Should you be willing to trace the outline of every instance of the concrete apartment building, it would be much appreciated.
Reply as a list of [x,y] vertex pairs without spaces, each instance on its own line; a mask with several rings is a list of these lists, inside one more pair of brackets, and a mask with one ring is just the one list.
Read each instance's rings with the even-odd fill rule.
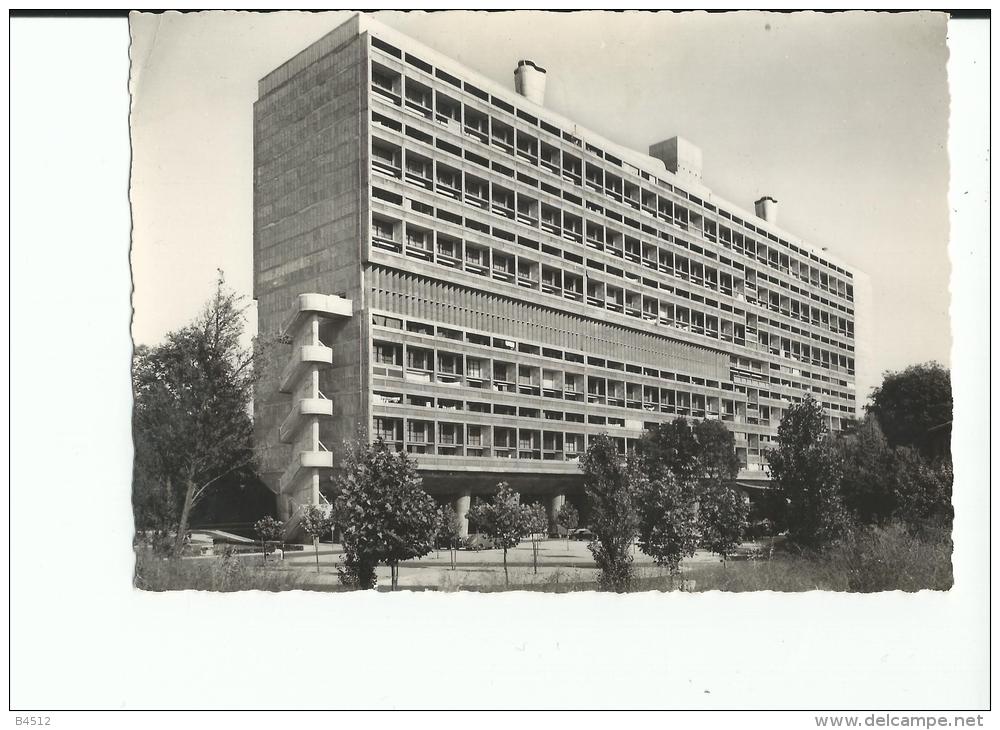
[[823,404],[831,430],[858,410],[856,304],[865,287],[863,276],[776,227],[777,201],[764,197],[749,212],[716,197],[701,179],[701,150],[679,136],[651,145],[648,156],[623,148],[544,108],[546,70],[530,61],[518,62],[511,91],[365,15],[356,15],[261,80],[254,110],[254,288],[261,334],[283,332],[291,342],[284,361],[261,383],[254,407],[259,439],[266,450],[265,478],[279,496],[280,515],[293,525],[305,504],[320,504],[345,440],[364,433],[416,457],[426,490],[466,511],[470,497],[492,491],[499,480],[554,510],[583,488],[577,458],[595,434],[608,433],[626,450],[648,425],[679,417],[720,419],[735,434],[744,489],[766,487],[765,457],[785,408],[810,392]]

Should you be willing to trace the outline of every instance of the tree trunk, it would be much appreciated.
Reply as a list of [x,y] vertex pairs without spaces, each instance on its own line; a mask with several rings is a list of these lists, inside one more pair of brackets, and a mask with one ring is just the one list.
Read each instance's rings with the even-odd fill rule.
[[390,567],[391,567],[391,590],[396,591],[398,587],[398,563],[392,563]]
[[538,570],[537,569],[538,545],[538,541],[533,539],[532,543],[533,555],[533,566],[534,574],[537,574]]
[[316,561],[316,572],[319,573],[320,571],[319,558],[318,554],[319,540],[318,536],[313,537],[315,553]]
[[507,561],[507,548],[505,547],[503,551],[503,560],[505,580],[505,586],[509,588],[509,579]]
[[187,531],[190,514],[193,504],[193,497],[197,486],[189,479],[186,484],[185,498],[175,540],[174,551],[175,557],[180,557],[183,549]]

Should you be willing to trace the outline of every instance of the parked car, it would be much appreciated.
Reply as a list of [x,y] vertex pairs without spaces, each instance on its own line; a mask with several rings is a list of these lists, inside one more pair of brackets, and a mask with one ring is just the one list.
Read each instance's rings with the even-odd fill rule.
[[592,531],[587,528],[577,528],[569,532],[569,537],[576,540],[589,541],[594,540],[594,535]]

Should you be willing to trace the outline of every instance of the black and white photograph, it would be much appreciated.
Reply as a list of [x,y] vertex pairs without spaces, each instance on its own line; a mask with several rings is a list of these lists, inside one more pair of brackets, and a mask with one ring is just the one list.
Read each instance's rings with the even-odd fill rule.
[[[29,190],[52,230],[105,229],[90,243],[64,240],[44,256],[43,236],[12,212],[12,406],[11,547],[11,628],[23,669],[12,673],[11,708],[152,710],[511,709],[799,710],[759,726],[983,726],[989,691],[988,148],[988,113],[979,38],[949,12],[496,10],[132,11],[105,18],[11,17],[12,211]],[[90,186],[63,183],[44,162],[66,147],[112,170],[124,226],[99,217]],[[113,25],[116,101],[102,102],[99,74],[73,70],[67,38],[92,32]],[[81,371],[71,379],[45,362],[45,328],[56,323]],[[103,657],[116,680],[89,691],[88,657]],[[105,132],[119,152],[87,133],[101,104],[114,106]],[[70,635],[56,663],[29,648]],[[70,403],[81,420],[41,439]],[[81,599],[70,622],[48,592]],[[24,398],[47,393],[63,406],[44,409]],[[52,206],[56,200],[94,213],[92,220]],[[69,80],[65,94],[44,87],[56,75]],[[47,274],[47,258],[76,273]],[[31,133],[42,158],[22,152]]]
[[[532,14],[134,15],[131,20],[135,316],[135,456],[136,584],[140,589],[368,589],[581,591],[946,590],[951,587],[952,398],[949,374],[946,17],[941,13],[816,15]],[[241,54],[266,36],[273,60]],[[181,298],[168,295],[179,280],[191,282]],[[212,55],[234,36],[244,45]]]

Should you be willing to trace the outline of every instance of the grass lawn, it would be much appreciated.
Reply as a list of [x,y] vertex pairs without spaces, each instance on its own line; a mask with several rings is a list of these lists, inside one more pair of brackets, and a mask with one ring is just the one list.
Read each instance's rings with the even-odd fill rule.
[[[633,591],[765,591],[796,592],[816,590],[864,592],[883,591],[947,590],[952,586],[951,541],[947,534],[912,535],[899,526],[861,530],[820,555],[794,554],[777,549],[771,559],[733,559],[724,565],[717,557],[701,552],[681,563],[681,576],[671,576],[640,552],[635,553]],[[507,590],[560,593],[597,590],[597,570],[585,544],[552,540],[541,544],[537,573],[532,564],[530,543],[525,542],[508,553],[509,586],[505,583],[500,550],[460,551],[454,571],[447,550],[400,565],[400,590],[501,592]],[[286,553],[284,561],[272,557],[263,565],[259,556],[194,558],[175,560],[158,559],[149,550],[137,550],[136,588],[154,591],[193,589],[215,591],[265,590],[270,591],[290,590],[339,591],[350,590],[340,584],[336,568],[341,555],[339,546],[324,545],[319,553],[320,571],[316,570],[316,556],[309,551]],[[389,584],[387,567],[378,567],[379,590],[385,590]]]

